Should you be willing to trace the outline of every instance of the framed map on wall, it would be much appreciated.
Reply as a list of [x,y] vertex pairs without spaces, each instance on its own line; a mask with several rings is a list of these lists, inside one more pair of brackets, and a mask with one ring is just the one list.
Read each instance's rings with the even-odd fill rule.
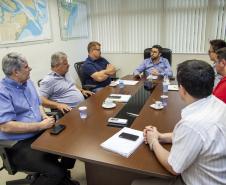
[[27,42],[44,40],[51,39],[51,33],[50,20],[49,13],[48,0],[0,0],[0,45],[20,43]]
[[88,37],[88,30],[87,11],[87,6],[84,2],[80,2],[76,0],[58,0],[58,4],[59,14],[60,24],[61,36],[62,40],[66,40],[75,38],[80,37]]

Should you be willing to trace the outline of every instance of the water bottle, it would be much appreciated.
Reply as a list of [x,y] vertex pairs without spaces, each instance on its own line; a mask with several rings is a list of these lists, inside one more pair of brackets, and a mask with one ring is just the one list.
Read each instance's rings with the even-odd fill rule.
[[164,75],[164,80],[163,81],[169,85],[170,83],[168,76],[169,75]]
[[168,91],[169,79],[167,75],[165,75],[163,81],[163,94],[166,94]]
[[124,88],[124,84],[123,80],[119,80],[119,88],[122,89]]

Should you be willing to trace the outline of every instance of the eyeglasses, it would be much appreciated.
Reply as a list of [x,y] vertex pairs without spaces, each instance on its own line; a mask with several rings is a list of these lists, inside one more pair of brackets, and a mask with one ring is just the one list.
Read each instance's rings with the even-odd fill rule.
[[94,49],[92,50],[101,51],[101,49],[100,49]]
[[151,53],[160,53],[157,51],[151,51]]
[[210,53],[214,53],[216,51],[212,50],[208,50],[209,55]]

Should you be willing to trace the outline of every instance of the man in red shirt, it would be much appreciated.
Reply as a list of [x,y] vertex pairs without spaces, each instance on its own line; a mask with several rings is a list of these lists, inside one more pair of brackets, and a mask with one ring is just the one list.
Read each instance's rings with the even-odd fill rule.
[[217,73],[221,75],[223,77],[215,88],[214,87],[213,94],[220,99],[225,103],[226,103],[226,47],[224,48],[222,48],[216,51],[218,61],[216,63],[216,69]]

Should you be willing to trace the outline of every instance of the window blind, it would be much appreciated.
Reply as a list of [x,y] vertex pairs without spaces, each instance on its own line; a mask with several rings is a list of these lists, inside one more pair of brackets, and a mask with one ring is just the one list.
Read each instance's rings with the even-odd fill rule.
[[89,8],[90,34],[91,40],[98,40],[102,45],[102,52],[119,53],[138,53],[143,52],[144,49],[150,47],[155,44],[159,44],[170,49],[175,53],[206,53],[209,46],[209,40],[218,38],[219,39],[226,39],[226,15],[225,11],[226,4],[225,0],[113,0],[86,0]]

